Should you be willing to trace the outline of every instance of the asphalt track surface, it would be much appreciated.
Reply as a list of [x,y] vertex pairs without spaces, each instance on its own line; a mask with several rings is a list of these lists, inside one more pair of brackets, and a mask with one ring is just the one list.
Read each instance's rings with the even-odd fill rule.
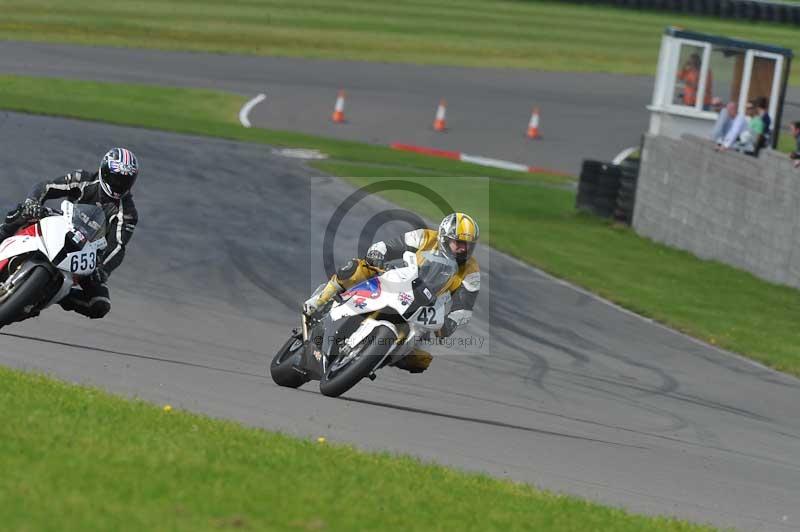
[[[583,159],[611,160],[621,149],[638,145],[650,119],[645,107],[651,101],[654,80],[649,76],[626,76],[597,73],[558,73],[521,70],[408,65],[110,48],[5,41],[0,43],[0,73],[221,89],[252,97],[263,92],[267,96],[248,116],[253,126],[306,133],[383,145],[398,142],[458,151],[577,174]],[[782,123],[800,119],[800,89],[790,87]],[[440,97],[448,101],[448,133],[435,133],[431,126]],[[347,89],[346,124],[333,124],[330,119],[338,89]],[[542,138],[533,142],[524,137],[533,105],[540,106]]]
[[[293,434],[407,453],[453,466],[510,478],[651,514],[667,514],[750,530],[798,530],[800,523],[797,503],[800,498],[800,382],[704,345],[615,308],[485,247],[481,248],[484,285],[475,318],[462,334],[487,339],[488,355],[463,356],[457,348],[440,352],[428,372],[415,376],[390,367],[337,400],[321,397],[314,382],[299,390],[279,389],[265,374],[268,361],[297,321],[299,303],[323,274],[313,251],[320,248],[326,220],[352,189],[338,179],[321,177],[298,161],[272,155],[268,147],[68,120],[0,113],[0,202],[4,207],[24,196],[35,179],[94,164],[96,156],[110,145],[124,144],[136,151],[144,167],[136,194],[141,220],[124,265],[111,277],[113,312],[103,321],[93,321],[52,308],[38,318],[0,331],[0,363],[99,386],[115,392]],[[336,236],[339,259],[354,253],[361,223],[391,206],[370,196],[349,213]],[[380,237],[404,228],[391,223],[381,228]]]
[[[582,159],[611,160],[621,149],[638,145],[650,119],[645,106],[651,101],[654,80],[649,76],[626,76],[597,73],[557,73],[510,69],[491,69],[354,62],[93,47],[5,41],[0,43],[0,73],[221,89],[252,97],[263,92],[267,99],[255,107],[248,118],[255,127],[286,130],[384,145],[398,142],[458,151],[578,174]],[[435,133],[431,126],[440,97],[448,100],[448,133]],[[347,89],[346,124],[333,124],[330,119],[338,89]],[[524,136],[533,105],[540,106],[542,139],[531,141]],[[800,90],[790,87],[783,122],[800,119]]]
[[[609,160],[625,147],[637,145],[649,119],[645,107],[653,93],[651,77],[625,77],[603,74],[551,73],[504,69],[482,69],[332,61],[88,47],[32,43],[0,42],[0,73],[224,89],[252,97],[263,92],[268,97],[251,112],[250,120],[254,126],[381,144],[401,142],[486,156],[578,174],[582,158]],[[339,88],[347,89],[346,124],[338,125],[329,120]],[[448,100],[448,132],[443,134],[432,131],[433,118],[440,98]],[[542,139],[532,142],[524,137],[533,105],[540,106]]]

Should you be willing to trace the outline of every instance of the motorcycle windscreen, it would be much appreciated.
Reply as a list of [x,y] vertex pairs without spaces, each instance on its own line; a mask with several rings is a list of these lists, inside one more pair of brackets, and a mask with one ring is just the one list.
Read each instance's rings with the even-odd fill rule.
[[436,251],[427,251],[422,253],[422,259],[419,268],[418,277],[433,294],[439,294],[450,282],[452,278],[458,271],[458,264],[453,260]]
[[72,219],[73,230],[82,234],[85,238],[87,242],[92,242],[104,237],[106,233],[106,218],[103,209],[95,205],[75,205],[73,212]]

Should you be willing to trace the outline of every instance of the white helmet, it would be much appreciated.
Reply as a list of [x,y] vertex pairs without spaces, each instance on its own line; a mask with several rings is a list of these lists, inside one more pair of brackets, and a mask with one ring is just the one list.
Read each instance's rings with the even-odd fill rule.
[[460,264],[464,263],[471,257],[475,247],[479,238],[479,229],[477,223],[468,215],[457,212],[449,215],[444,218],[439,226],[438,235],[439,248],[444,255],[455,260]]

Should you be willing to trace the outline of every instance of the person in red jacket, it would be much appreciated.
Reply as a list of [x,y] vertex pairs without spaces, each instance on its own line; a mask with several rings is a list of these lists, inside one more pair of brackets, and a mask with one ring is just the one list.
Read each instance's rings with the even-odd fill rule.
[[[699,89],[699,85],[701,73],[701,59],[699,54],[692,53],[685,64],[678,74],[677,79],[683,82],[682,103],[688,106],[695,106]],[[710,68],[706,80],[703,103],[705,107],[710,107],[712,103],[712,86],[713,82]]]

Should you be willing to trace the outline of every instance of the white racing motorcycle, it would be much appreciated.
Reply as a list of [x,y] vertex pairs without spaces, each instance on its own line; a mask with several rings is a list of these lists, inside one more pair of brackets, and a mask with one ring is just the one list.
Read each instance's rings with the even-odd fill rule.
[[61,211],[45,208],[46,217],[21,229],[13,236],[0,243],[0,327],[35,316],[42,310],[66,297],[81,276],[90,276],[97,268],[102,257],[101,251],[106,248],[106,219],[103,209],[94,205],[76,205],[65,200],[61,205]]
[[[270,373],[275,383],[282,386],[298,388],[310,380],[319,380],[321,394],[333,397],[341,396],[366,376],[374,380],[377,369],[394,364],[412,352],[416,340],[427,338],[442,327],[451,305],[450,293],[444,289],[458,269],[457,262],[431,251],[418,253],[406,252],[403,258],[403,266],[392,268],[345,291],[309,321],[303,316],[302,329],[294,329],[292,335],[274,357],[270,366]],[[313,294],[318,295],[326,284],[322,284]]]

